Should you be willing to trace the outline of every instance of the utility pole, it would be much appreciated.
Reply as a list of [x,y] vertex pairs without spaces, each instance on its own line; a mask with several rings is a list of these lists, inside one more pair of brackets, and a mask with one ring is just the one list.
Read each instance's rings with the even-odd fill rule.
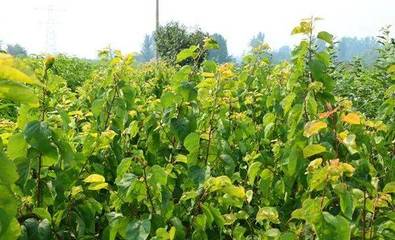
[[[156,30],[155,28],[156,32],[158,32],[160,24],[159,26],[159,0],[156,0]],[[156,46],[155,45],[156,53],[156,60],[160,59],[159,58],[159,56],[158,51]]]
[[156,0],[156,32],[159,28],[159,0]]

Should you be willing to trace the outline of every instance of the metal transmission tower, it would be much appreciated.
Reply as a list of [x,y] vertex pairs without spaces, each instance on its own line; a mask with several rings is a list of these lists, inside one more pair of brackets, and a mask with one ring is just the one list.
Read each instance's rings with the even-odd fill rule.
[[46,30],[45,37],[45,53],[49,53],[53,54],[57,53],[57,47],[56,26],[60,23],[56,20],[60,18],[58,18],[58,13],[62,11],[63,13],[63,9],[56,8],[53,3],[49,3],[46,7],[39,8],[35,8],[35,10],[41,11],[45,11],[46,12],[46,16],[45,21],[40,23],[44,25],[45,25]]

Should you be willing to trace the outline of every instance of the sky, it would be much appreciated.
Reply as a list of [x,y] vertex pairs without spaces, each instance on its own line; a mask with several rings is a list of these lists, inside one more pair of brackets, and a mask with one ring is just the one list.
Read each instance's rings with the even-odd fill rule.
[[[273,49],[297,43],[298,38],[290,35],[292,28],[297,25],[300,19],[312,16],[318,16],[325,19],[317,24],[317,29],[328,31],[335,35],[338,39],[343,36],[361,37],[378,35],[381,28],[387,25],[395,25],[395,0],[217,0],[160,0],[160,21],[162,25],[172,21],[179,21],[192,30],[198,27],[210,33],[220,33],[227,39],[228,49],[232,55],[239,56],[247,51],[249,40],[259,32],[265,32],[266,40]],[[99,50],[107,46],[127,52],[139,52],[145,35],[155,29],[155,0],[0,0],[0,40],[3,44],[18,43],[25,47],[29,53],[40,53],[51,50],[81,57],[94,58]],[[53,9],[52,17],[48,17],[48,9],[51,5]],[[394,26],[391,32],[395,32]]]

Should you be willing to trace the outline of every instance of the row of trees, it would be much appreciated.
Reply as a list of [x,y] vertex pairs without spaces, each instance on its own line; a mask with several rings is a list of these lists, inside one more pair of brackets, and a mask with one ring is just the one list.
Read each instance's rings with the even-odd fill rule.
[[[220,33],[209,34],[199,29],[189,32],[185,26],[176,22],[170,22],[167,25],[160,27],[158,31],[145,36],[141,51],[137,57],[138,62],[147,62],[154,58],[156,53],[156,48],[155,43],[157,43],[157,49],[159,57],[174,62],[177,53],[183,49],[187,48],[192,45],[202,45],[204,38],[209,36],[218,43],[219,48],[211,50],[207,53],[207,58],[220,63],[236,61],[235,57],[231,56],[229,53],[226,39]],[[343,37],[338,42],[336,49],[336,54],[338,62],[350,62],[356,58],[360,58],[363,63],[367,65],[371,65],[377,59],[378,53],[377,49],[380,47],[374,37],[357,38],[355,37]],[[291,57],[291,46],[284,45],[278,49],[271,51],[271,59],[273,63],[278,63],[284,60],[289,60]],[[265,42],[265,33],[261,32],[252,37],[249,43],[250,50],[256,48]]]
[[[189,32],[185,26],[176,22],[170,22],[167,25],[160,27],[158,31],[145,36],[141,50],[137,57],[137,62],[147,62],[154,58],[156,54],[156,48],[160,58],[165,59],[173,63],[178,52],[193,45],[202,45],[205,38],[209,36],[218,43],[219,48],[208,51],[205,56],[201,56],[220,63],[236,61],[235,57],[231,56],[229,53],[226,39],[220,33],[215,33],[211,35],[199,29]],[[357,38],[355,37],[343,37],[338,42],[336,49],[337,60],[340,62],[349,62],[356,58],[360,58],[365,65],[372,65],[377,58],[378,54],[377,49],[380,47],[374,37]],[[271,59],[273,63],[278,63],[284,60],[289,60],[291,56],[291,47],[285,45],[276,50],[271,51]],[[8,53],[14,56],[27,56],[27,50],[18,44],[13,45],[9,44],[4,47],[0,40],[0,50]],[[252,37],[249,43],[250,49],[254,49],[265,42],[265,34],[261,32]]]
[[2,43],[0,40],[0,51],[5,51],[10,54],[14,56],[27,56],[27,52],[25,48],[18,44],[13,45],[9,44],[4,48]]

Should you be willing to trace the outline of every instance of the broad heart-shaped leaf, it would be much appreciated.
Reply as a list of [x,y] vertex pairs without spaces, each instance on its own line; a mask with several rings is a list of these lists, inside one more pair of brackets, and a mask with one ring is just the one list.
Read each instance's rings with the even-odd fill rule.
[[24,136],[27,142],[34,148],[46,155],[56,155],[57,153],[57,149],[51,144],[52,132],[48,126],[45,122],[36,121],[32,121],[27,124],[24,130]]
[[93,116],[98,117],[103,111],[104,106],[105,108],[105,100],[103,99],[96,99],[92,104],[91,109]]
[[171,92],[164,92],[161,97],[160,100],[163,107],[163,108],[167,108],[171,107],[175,105],[177,99],[175,94]]
[[229,177],[225,176],[220,176],[218,177],[212,177],[207,180],[206,181],[204,184],[205,187],[209,192],[213,192],[224,189],[224,188],[229,186],[233,184],[232,183]]
[[358,113],[352,112],[353,113],[349,113],[346,115],[342,116],[341,120],[344,122],[354,125],[357,125],[361,123],[360,116]]
[[27,143],[24,138],[24,136],[22,133],[19,133],[15,134],[9,138],[7,148],[7,154],[10,159],[14,159],[24,157],[26,157],[27,153]]
[[[16,167],[13,161],[9,160],[2,150],[1,148],[0,151],[0,184],[2,183],[8,185],[10,185],[17,181],[19,177],[17,171]],[[2,145],[0,142],[0,147],[2,147]],[[0,140],[1,142],[1,138]]]
[[230,185],[232,186],[225,187],[223,190],[223,191],[231,196],[241,199],[243,199],[247,196],[246,195],[244,187],[240,186],[236,186]]
[[184,145],[187,150],[191,153],[195,152],[199,150],[200,141],[200,137],[198,133],[194,132],[191,133],[185,137],[184,141]]
[[321,168],[319,169],[318,169],[313,172],[311,177],[308,182],[309,182],[309,187],[310,191],[317,190],[319,191],[324,189],[326,184],[329,172],[329,169],[327,168]]
[[279,216],[276,208],[272,207],[263,207],[258,210],[256,217],[256,221],[260,221],[267,220],[271,222],[276,224],[280,223],[279,218]]
[[305,126],[304,131],[304,136],[307,137],[309,137],[318,134],[321,129],[325,129],[327,126],[327,124],[325,122],[317,120],[313,120],[315,121],[308,122]]
[[393,181],[388,183],[387,183],[383,189],[383,192],[386,193],[395,193],[395,181]]
[[143,220],[139,220],[131,222],[128,224],[125,230],[125,234],[124,235],[125,239],[136,240],[145,240],[149,236],[151,228],[151,223],[149,219],[145,219]]
[[340,201],[340,206],[342,211],[344,215],[345,216],[350,220],[352,219],[353,211],[354,210],[353,205],[353,201],[352,192],[347,189],[347,185],[343,183],[342,183],[335,186],[335,191],[339,197]]
[[28,87],[19,83],[7,80],[0,80],[0,98],[11,100],[17,102],[21,104],[25,104],[29,105],[33,107],[38,107],[39,105],[39,100],[31,88]]
[[306,158],[322,153],[327,151],[325,147],[319,144],[313,144],[306,146],[303,150],[303,154],[305,158]]
[[334,216],[327,212],[323,212],[323,216],[321,221],[315,225],[316,230],[317,232],[317,236],[318,236],[320,240],[334,240],[332,239],[341,240],[349,240],[351,237],[351,233],[349,221],[348,221],[344,218],[341,216]]
[[105,178],[101,175],[99,174],[92,174],[90,175],[83,180],[84,182],[89,183],[103,183],[105,182]]
[[10,66],[2,65],[0,65],[0,80],[8,80],[16,82],[23,83],[38,85],[42,86],[42,84],[40,81],[33,77],[30,77],[21,71],[17,69]]
[[302,208],[294,210],[291,214],[292,218],[298,219],[302,219],[306,221],[311,224],[314,224],[319,222],[321,218],[322,214],[320,208],[321,203],[321,199],[317,198],[315,199],[307,199],[303,201]]
[[151,175],[149,181],[150,179],[151,184],[155,184],[154,185],[158,184],[162,185],[166,185],[167,181],[167,174],[165,170],[161,167],[158,165],[153,165],[149,170],[149,171]]
[[186,49],[184,49],[179,53],[177,55],[176,62],[179,63],[189,58],[194,58],[196,55],[196,51],[198,48],[197,46],[193,45],[192,46]]
[[326,68],[325,64],[321,61],[317,59],[313,59],[309,64],[311,71],[313,79],[317,81],[324,81],[324,80],[326,73]]
[[318,38],[330,44],[333,44],[333,35],[325,31],[322,31],[318,33],[317,38]]

